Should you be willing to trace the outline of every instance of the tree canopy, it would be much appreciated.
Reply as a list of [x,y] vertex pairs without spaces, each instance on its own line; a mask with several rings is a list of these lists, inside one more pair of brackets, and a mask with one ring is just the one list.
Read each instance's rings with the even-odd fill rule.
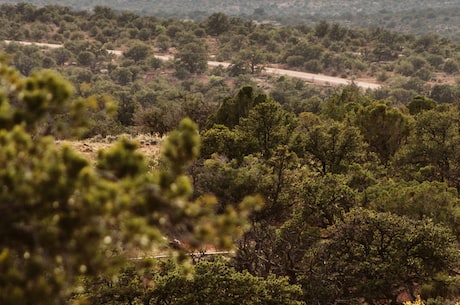
[[162,167],[154,171],[148,171],[145,156],[136,151],[137,144],[127,139],[122,139],[109,150],[100,152],[95,165],[67,146],[58,147],[51,136],[41,135],[37,130],[44,118],[54,116],[53,109],[69,106],[75,116],[71,123],[81,123],[83,107],[89,100],[72,100],[71,86],[58,75],[47,70],[24,78],[2,61],[0,68],[2,91],[1,99],[0,162],[5,165],[0,171],[2,190],[0,196],[1,222],[0,299],[2,304],[62,304],[78,286],[78,277],[97,275],[117,266],[118,262],[129,254],[130,249],[152,249],[165,243],[162,238],[179,234],[195,248],[202,242],[212,242],[221,248],[230,247],[235,234],[241,234],[245,226],[244,215],[258,200],[249,198],[242,204],[240,212],[230,206],[217,216],[214,212],[215,198],[206,195],[191,201],[191,183],[183,168],[199,153],[199,140],[195,125],[190,120],[184,120],[177,131],[173,132],[163,150]]
[[[98,6],[91,11],[74,11],[65,7],[1,4],[0,9],[0,38],[12,41],[0,43],[5,59],[0,61],[0,289],[0,304],[313,304],[400,304],[406,300],[415,301],[418,294],[429,305],[456,304],[460,292],[459,120],[458,44],[435,34],[420,36],[379,28],[352,28],[331,20],[314,24],[284,25],[252,21],[219,13],[196,21],[149,16]],[[268,65],[335,76],[350,84],[345,86],[269,73]],[[250,17],[268,18],[271,8],[256,8]],[[362,79],[372,79],[382,86],[377,89],[362,89]],[[24,44],[24,40],[60,44],[56,45]],[[140,151],[155,151],[153,157]]]

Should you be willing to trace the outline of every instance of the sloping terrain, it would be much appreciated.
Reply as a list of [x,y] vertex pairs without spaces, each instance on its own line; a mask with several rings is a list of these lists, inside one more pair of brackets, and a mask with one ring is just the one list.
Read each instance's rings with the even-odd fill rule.
[[[152,0],[148,1],[136,0],[132,1],[124,0],[113,1],[103,0],[85,0],[81,1],[69,0],[58,1],[56,0],[31,0],[27,2],[37,6],[53,4],[65,5],[78,9],[90,9],[97,5],[104,5],[120,10],[127,10],[147,13],[158,12],[162,12],[170,14],[181,14],[200,11],[209,13],[216,12],[223,12],[227,14],[244,15],[250,15],[257,9],[256,13],[263,13],[274,15],[296,14],[310,16],[320,15],[327,16],[340,15],[346,13],[354,13],[371,14],[384,11],[391,12],[396,12],[426,9],[438,9],[456,7],[460,6],[458,1],[452,0],[441,1],[427,0],[409,0],[405,1],[393,0],[382,1],[360,0],[353,0],[343,1],[335,0],[329,1],[299,0],[284,1],[264,0],[243,1],[239,0],[222,1],[218,0],[190,0],[186,1],[178,0]],[[6,0],[2,0],[0,3],[19,3],[24,1]]]
[[[118,11],[128,11],[143,15],[153,15],[158,17],[190,19],[200,21],[204,20],[210,15],[217,12],[222,12],[228,15],[237,16],[263,22],[270,21],[285,24],[296,24],[315,23],[321,20],[327,20],[344,24],[353,27],[382,27],[407,33],[420,34],[435,33],[456,41],[460,40],[460,2],[456,0],[437,1],[431,0],[411,0],[405,1],[389,0],[385,1],[355,0],[340,1],[289,0],[285,1],[263,0],[244,1],[240,0],[223,1],[213,0],[170,0],[135,0],[131,1],[125,0],[112,1],[106,0],[84,0],[80,1],[70,0],[30,0],[26,3],[39,7],[50,5],[60,5],[70,7],[76,10],[93,10],[95,6],[106,6]],[[0,0],[0,4],[9,3],[25,3],[20,0]]]

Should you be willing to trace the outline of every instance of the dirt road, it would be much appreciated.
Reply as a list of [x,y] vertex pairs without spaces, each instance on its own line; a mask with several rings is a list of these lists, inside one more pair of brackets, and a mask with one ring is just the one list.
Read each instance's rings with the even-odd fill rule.
[[[343,78],[311,73],[302,72],[290,70],[267,67],[264,68],[265,72],[270,74],[279,75],[285,75],[291,77],[302,79],[309,82],[314,83],[324,84],[331,85],[347,85],[352,83],[352,81]],[[381,88],[380,84],[362,81],[353,80],[353,82],[359,87],[366,89],[371,89],[373,90]],[[35,45],[45,47],[54,48],[58,48],[64,45],[57,44],[39,43],[24,41],[14,41],[17,43],[25,45]],[[227,62],[207,61],[209,66],[220,66],[227,67],[231,64]],[[169,55],[155,55],[155,57],[165,61],[173,59],[173,57]],[[119,50],[107,50],[108,52],[117,56],[122,56],[123,52]],[[5,40],[5,43],[10,43],[13,41]]]
[[[265,67],[264,69],[266,73],[277,75],[284,75],[305,80],[309,82],[316,83],[335,85],[346,85],[351,84],[351,80],[320,74],[309,73],[283,69],[273,68],[269,67]],[[354,83],[358,86],[365,89],[377,89],[382,86],[379,84],[355,80]],[[231,63],[225,62],[208,61],[208,65],[213,66],[217,66],[221,65],[224,67],[228,67]]]
[[[265,71],[271,74],[287,75],[288,76],[303,79],[310,82],[315,83],[321,83],[335,85],[349,85],[353,81],[342,78],[329,76],[320,74],[316,74],[303,72],[289,70],[273,68],[269,68],[265,68]],[[353,82],[359,87],[366,89],[373,89],[371,90],[380,89],[381,85],[374,83],[367,82],[354,80]]]

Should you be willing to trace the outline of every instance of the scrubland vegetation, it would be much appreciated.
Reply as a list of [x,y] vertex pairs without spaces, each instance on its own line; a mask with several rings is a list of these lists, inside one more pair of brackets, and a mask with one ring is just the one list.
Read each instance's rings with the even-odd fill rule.
[[[216,12],[201,21],[183,21],[116,11],[101,5],[88,12],[61,6],[36,7],[25,3],[0,5],[0,39],[13,41],[1,44],[0,83],[0,304],[393,304],[457,304],[460,297],[460,83],[459,78],[460,44],[440,35],[401,34],[381,27],[353,28],[333,22],[285,26],[258,23]],[[349,86],[318,85],[285,76],[264,73],[268,65],[349,78]],[[382,83],[381,89],[364,91],[351,82],[359,78]],[[15,40],[57,44],[54,48],[20,44]],[[160,153],[144,155],[138,147],[162,148]],[[93,143],[112,142],[110,147],[95,153]],[[210,248],[228,251],[222,256],[205,255]],[[207,65],[210,59],[231,63],[228,67]],[[68,145],[80,140],[81,146]]]

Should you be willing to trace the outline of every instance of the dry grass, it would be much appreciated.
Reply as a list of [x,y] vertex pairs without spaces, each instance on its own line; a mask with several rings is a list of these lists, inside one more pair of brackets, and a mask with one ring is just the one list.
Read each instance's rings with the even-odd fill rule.
[[89,159],[93,161],[97,158],[97,155],[100,150],[104,150],[109,148],[121,137],[127,137],[137,142],[138,144],[138,150],[144,154],[147,158],[152,159],[157,159],[160,154],[161,143],[163,140],[163,138],[155,136],[145,135],[139,135],[135,137],[134,137],[125,134],[117,136],[106,136],[108,137],[97,136],[93,138],[82,140],[68,140],[56,141],[56,145],[68,145]]

